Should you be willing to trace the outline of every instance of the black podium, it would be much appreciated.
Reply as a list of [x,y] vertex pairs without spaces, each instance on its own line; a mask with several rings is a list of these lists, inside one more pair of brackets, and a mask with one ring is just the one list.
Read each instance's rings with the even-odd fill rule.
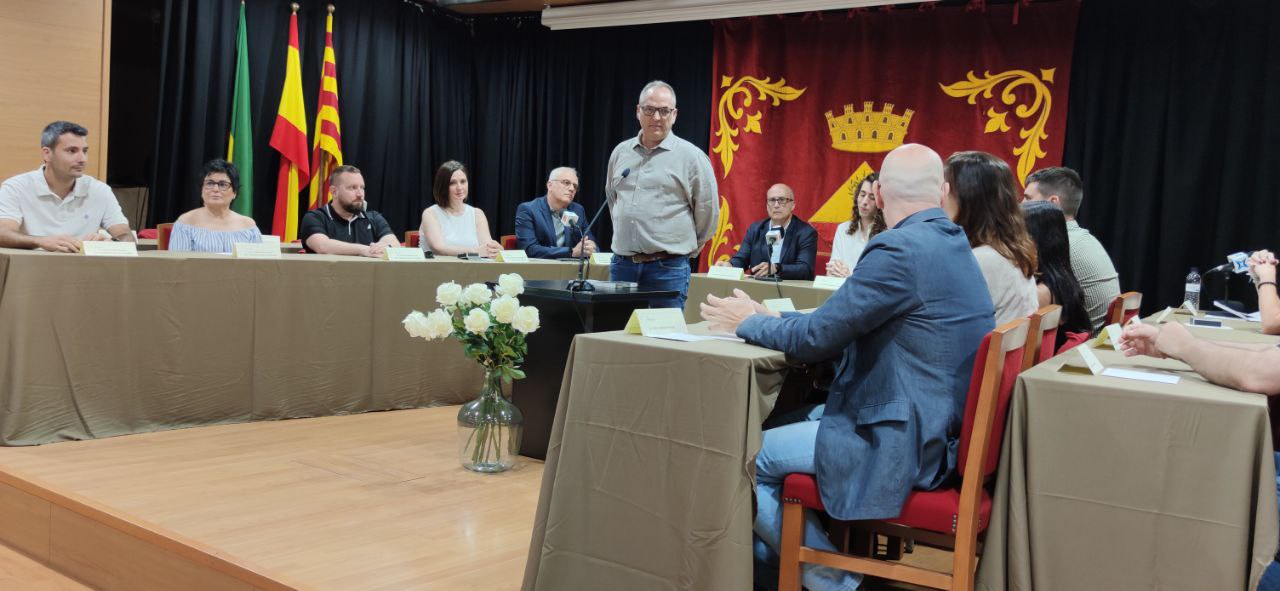
[[520,297],[522,303],[539,309],[540,328],[527,336],[528,350],[523,367],[527,377],[512,383],[512,401],[523,413],[524,425],[520,454],[531,458],[545,459],[547,448],[568,353],[575,335],[583,333],[623,330],[634,309],[649,307],[650,298],[669,298],[678,295],[672,291],[639,291],[631,284],[591,281],[594,290],[573,292],[567,289],[568,282],[563,280],[531,280],[525,282],[525,291]]

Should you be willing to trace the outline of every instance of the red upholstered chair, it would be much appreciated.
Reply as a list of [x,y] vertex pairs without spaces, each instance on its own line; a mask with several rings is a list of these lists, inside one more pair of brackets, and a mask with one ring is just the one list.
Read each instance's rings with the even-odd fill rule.
[[1028,341],[1021,369],[1025,370],[1052,357],[1055,353],[1056,340],[1062,311],[1061,305],[1051,304],[1039,309],[1029,317],[1028,334]]
[[419,231],[407,231],[405,234],[404,246],[409,247],[415,247],[419,246],[420,242],[420,236]]
[[1063,353],[1071,349],[1088,341],[1090,337],[1090,334],[1086,332],[1066,332],[1067,336],[1062,346],[1057,349],[1057,354]]
[[1106,317],[1106,321],[1108,325],[1117,323],[1123,325],[1138,314],[1141,305],[1142,295],[1140,292],[1126,292],[1116,297],[1109,306]]
[[140,239],[157,239],[158,230],[154,228],[139,230],[137,237]]
[[1001,325],[984,338],[978,350],[966,402],[959,449],[961,488],[911,492],[898,518],[855,522],[859,526],[886,532],[890,535],[954,549],[952,574],[865,557],[822,551],[803,546],[803,509],[824,510],[814,475],[793,473],[784,480],[780,586],[781,591],[799,591],[801,563],[815,563],[883,578],[941,589],[972,591],[977,560],[977,537],[989,524],[991,500],[983,484],[993,476],[998,462],[1008,404],[1021,364],[1027,339],[1028,320],[1024,318]]
[[168,250],[170,233],[171,233],[173,225],[172,223],[163,223],[157,225],[157,250]]
[[507,250],[512,250],[516,249],[517,241],[517,237],[514,234],[510,235],[505,235],[501,236],[500,241],[502,249]]

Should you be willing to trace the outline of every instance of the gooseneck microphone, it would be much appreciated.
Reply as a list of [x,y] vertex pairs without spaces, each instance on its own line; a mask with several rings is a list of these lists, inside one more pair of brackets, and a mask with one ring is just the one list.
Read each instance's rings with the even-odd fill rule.
[[[580,254],[578,275],[576,280],[570,281],[568,288],[571,291],[594,291],[594,287],[586,281],[586,275],[589,258],[586,253],[584,248]],[[602,212],[609,209],[609,202],[607,194],[604,202],[595,215],[586,227],[580,230],[580,235],[584,241],[590,230],[598,220]],[[629,176],[631,171],[629,167],[622,170],[618,179],[613,183],[614,188]]]

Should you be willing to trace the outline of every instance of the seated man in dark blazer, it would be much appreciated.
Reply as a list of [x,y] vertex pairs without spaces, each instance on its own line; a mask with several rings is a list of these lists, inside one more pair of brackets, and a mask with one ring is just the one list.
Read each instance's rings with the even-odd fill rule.
[[[589,234],[584,238],[578,233],[584,229],[588,222],[584,208],[573,200],[579,188],[576,170],[568,167],[560,167],[552,170],[546,185],[548,191],[545,195],[519,205],[516,214],[516,226],[517,248],[523,249],[530,257],[548,259],[589,256],[596,251],[596,245]],[[577,219],[573,227],[566,226],[563,221],[565,212],[573,213]]]
[[[784,184],[775,184],[766,192],[766,207],[769,217],[754,223],[749,227],[741,245],[730,261],[717,263],[717,265],[738,267],[757,277],[779,276],[783,279],[810,280],[814,278],[814,268],[817,251],[818,234],[812,226],[793,216],[795,202],[793,189]],[[772,252],[769,234],[772,228],[780,228],[780,265],[770,265]]]

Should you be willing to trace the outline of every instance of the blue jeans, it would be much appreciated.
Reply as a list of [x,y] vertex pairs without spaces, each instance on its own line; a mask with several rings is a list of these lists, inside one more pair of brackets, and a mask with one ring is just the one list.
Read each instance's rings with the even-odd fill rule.
[[618,255],[613,257],[610,270],[610,279],[614,281],[628,281],[637,283],[641,291],[678,291],[678,296],[674,298],[658,298],[650,300],[650,308],[683,308],[687,295],[691,271],[688,257],[680,257],[652,261],[644,263],[635,263],[628,257]]
[[[756,460],[756,485],[757,511],[754,529],[755,535],[754,552],[757,562],[776,563],[778,559],[782,519],[780,500],[782,485],[786,475],[796,472],[814,474],[816,469],[814,461],[817,431],[824,406],[818,406],[797,422],[764,431],[762,446]],[[863,575],[812,564],[803,564],[802,569],[802,583],[809,591],[852,590],[859,588]],[[804,545],[822,550],[835,551],[835,546],[831,544],[816,515],[805,510]]]
[[[1280,591],[1280,562],[1273,562],[1264,572],[1256,591]],[[1279,496],[1280,494],[1280,452],[1276,452],[1274,457],[1277,473],[1277,490]],[[1276,558],[1280,558],[1279,554]]]

